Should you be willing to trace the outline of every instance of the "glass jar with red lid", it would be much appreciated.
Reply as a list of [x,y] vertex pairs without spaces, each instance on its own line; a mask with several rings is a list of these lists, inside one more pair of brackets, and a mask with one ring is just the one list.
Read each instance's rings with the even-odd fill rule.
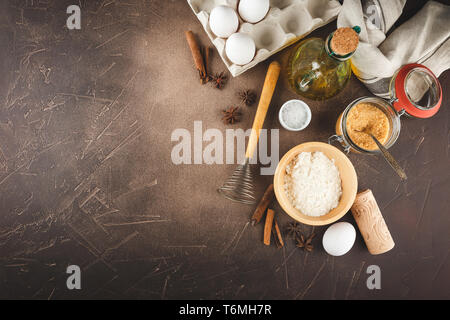
[[442,89],[436,76],[425,66],[418,64],[409,64],[400,68],[391,79],[389,88],[390,94],[390,100],[386,100],[379,97],[361,97],[349,104],[339,117],[336,124],[336,134],[329,138],[329,143],[338,142],[341,144],[346,152],[353,151],[358,153],[371,154],[376,154],[381,152],[378,148],[371,149],[362,147],[356,143],[356,139],[352,139],[349,129],[349,116],[354,108],[361,104],[369,104],[374,107],[383,112],[388,124],[382,144],[387,148],[391,147],[396,141],[400,133],[401,126],[400,117],[404,115],[408,117],[420,119],[430,118],[436,114],[441,107],[442,99]]

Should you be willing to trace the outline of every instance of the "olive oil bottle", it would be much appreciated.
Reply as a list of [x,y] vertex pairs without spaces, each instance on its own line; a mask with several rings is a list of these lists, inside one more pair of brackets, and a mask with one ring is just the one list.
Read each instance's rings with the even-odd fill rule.
[[300,95],[315,100],[323,100],[328,99],[336,95],[344,89],[351,76],[351,66],[349,60],[356,50],[359,42],[359,33],[361,29],[357,26],[350,28],[340,28],[329,35],[325,41],[319,38],[309,38],[299,43],[293,50],[290,56],[287,69],[288,81],[293,90]]

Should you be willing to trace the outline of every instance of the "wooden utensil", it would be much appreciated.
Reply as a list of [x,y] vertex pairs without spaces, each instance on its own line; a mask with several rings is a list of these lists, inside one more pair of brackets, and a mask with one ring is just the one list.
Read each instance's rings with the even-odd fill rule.
[[254,188],[250,165],[250,160],[253,156],[255,150],[259,139],[260,131],[262,128],[276,85],[280,72],[280,65],[277,61],[273,61],[269,66],[266,76],[257,111],[254,120],[251,133],[247,147],[244,163],[237,167],[231,177],[227,180],[223,186],[218,189],[218,192],[228,199],[237,202],[248,204],[254,204],[256,201],[254,195]]
[[373,255],[382,254],[392,249],[395,245],[385,221],[378,206],[372,191],[369,189],[358,194],[351,209],[352,213],[369,251]]

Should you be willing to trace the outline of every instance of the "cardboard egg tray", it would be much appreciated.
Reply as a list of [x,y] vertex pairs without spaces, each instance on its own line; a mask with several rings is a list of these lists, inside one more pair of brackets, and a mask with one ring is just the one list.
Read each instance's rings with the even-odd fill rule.
[[193,11],[203,26],[207,34],[217,49],[222,59],[232,75],[235,77],[243,73],[278,52],[290,45],[303,38],[311,32],[336,18],[340,10],[341,6],[337,0],[270,0],[270,10],[263,20],[255,24],[245,22],[239,17],[240,23],[238,31],[249,34],[255,42],[256,46],[256,54],[253,60],[249,63],[242,66],[233,64],[227,57],[225,51],[226,39],[216,37],[209,27],[209,15],[213,8],[219,5],[224,5],[229,6],[237,10],[239,0],[187,0]]

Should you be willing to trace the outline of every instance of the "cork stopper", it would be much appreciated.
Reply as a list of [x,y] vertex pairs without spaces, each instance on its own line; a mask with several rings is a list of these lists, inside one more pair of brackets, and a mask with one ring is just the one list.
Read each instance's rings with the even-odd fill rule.
[[334,53],[338,55],[344,56],[353,52],[356,50],[359,43],[359,35],[355,29],[348,27],[339,28],[335,31],[331,40],[331,48]]

